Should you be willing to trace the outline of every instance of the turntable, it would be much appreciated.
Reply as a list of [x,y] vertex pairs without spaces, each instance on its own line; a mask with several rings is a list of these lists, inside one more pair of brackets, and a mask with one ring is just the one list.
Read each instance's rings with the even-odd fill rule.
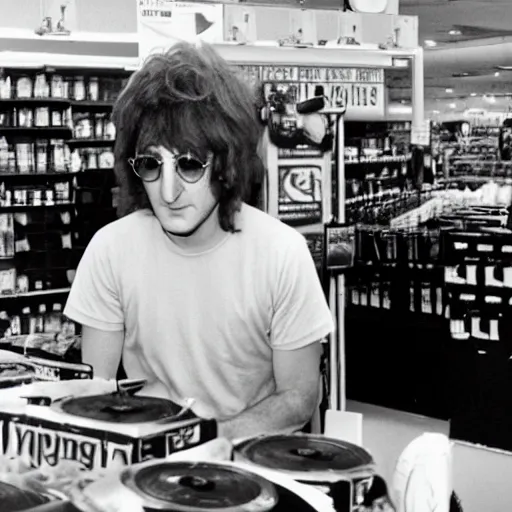
[[[78,461],[87,470],[137,463],[149,459],[166,457],[176,451],[187,449],[203,443],[216,437],[216,421],[197,418],[190,408],[185,408],[165,399],[131,395],[119,392],[99,393],[92,392],[81,396],[59,398],[31,395],[22,403],[18,401],[5,401],[0,404],[0,428],[1,436],[0,453],[12,457],[19,457],[32,468],[47,464],[54,467],[62,460]],[[46,383],[60,387],[73,385],[73,381]],[[84,382],[79,384],[88,386],[94,391],[94,385]]]
[[313,486],[329,495],[333,499],[336,510],[346,512],[360,510],[375,475],[373,458],[366,450],[353,444],[319,435],[293,434],[291,435],[269,435],[243,441],[236,446],[234,460],[246,463],[251,467],[260,467],[277,471],[299,482]]
[[83,501],[91,510],[106,511],[114,504],[118,510],[123,509],[124,504],[130,504],[130,510],[144,512],[168,511],[173,512],[265,512],[334,512],[330,500],[322,494],[275,473],[263,474],[261,470],[248,469],[245,465],[232,462],[217,463],[188,461],[155,461],[130,467],[100,479],[83,489]]

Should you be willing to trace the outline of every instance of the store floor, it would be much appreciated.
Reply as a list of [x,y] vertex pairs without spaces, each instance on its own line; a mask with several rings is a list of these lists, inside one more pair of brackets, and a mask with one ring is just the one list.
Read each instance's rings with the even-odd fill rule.
[[[462,502],[464,512],[500,512],[512,508],[512,454],[456,442],[454,448],[454,487]],[[436,432],[448,435],[449,429],[448,422],[353,401],[347,401],[347,411],[363,414],[363,445],[374,455],[378,472],[390,483],[395,463],[400,454],[410,441],[426,432]]]

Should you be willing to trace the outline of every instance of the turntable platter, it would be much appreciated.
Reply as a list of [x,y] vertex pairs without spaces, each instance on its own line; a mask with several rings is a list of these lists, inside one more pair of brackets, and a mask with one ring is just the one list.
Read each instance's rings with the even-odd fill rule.
[[258,476],[239,468],[210,463],[178,462],[164,462],[145,467],[135,471],[128,469],[122,475],[123,483],[140,495],[151,508],[176,512],[199,512],[215,510],[219,512],[268,512],[273,510],[278,501],[277,492],[273,484]]
[[255,464],[272,469],[296,472],[315,472],[324,471],[347,472],[373,464],[373,459],[367,451],[353,444],[321,436],[307,435],[273,435],[247,441],[238,446],[237,450],[243,458]]
[[95,395],[78,397],[65,400],[59,404],[59,408],[66,413],[76,416],[102,421],[120,423],[138,423],[156,421],[161,419],[175,416],[180,410],[180,407],[172,402],[164,399],[142,396],[128,396],[117,394],[106,394],[104,395]]

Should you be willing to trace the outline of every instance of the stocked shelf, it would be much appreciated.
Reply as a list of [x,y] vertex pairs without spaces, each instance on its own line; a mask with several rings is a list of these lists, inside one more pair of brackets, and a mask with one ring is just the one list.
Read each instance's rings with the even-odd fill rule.
[[4,136],[8,139],[12,137],[42,138],[70,139],[72,135],[72,131],[71,128],[62,126],[50,127],[24,127],[0,126],[0,136]]
[[55,302],[63,303],[62,299],[53,299],[54,294],[62,296],[69,292],[72,276],[90,240],[99,229],[116,218],[111,189],[116,185],[113,169],[113,146],[115,139],[115,129],[110,119],[114,102],[131,72],[124,70],[75,67],[39,67],[18,69],[6,66],[0,78],[0,205],[0,241],[0,300],[4,299],[0,313],[7,311],[11,319],[12,333],[28,334],[18,325],[21,305],[8,306],[8,300],[23,298],[50,307]]
[[56,209],[60,208],[67,209],[75,206],[75,202],[63,202],[61,203],[48,204],[34,205],[0,205],[0,213],[13,212],[26,210],[37,209],[48,209],[52,208]]
[[71,105],[71,101],[67,98],[54,98],[36,97],[34,98],[18,98],[0,99],[0,108],[10,108],[23,106],[32,107],[44,107],[46,106],[56,108],[66,108]]
[[38,290],[20,293],[10,294],[0,294],[0,300],[5,299],[14,299],[21,298],[36,297],[52,295],[66,294],[70,292],[71,288],[70,287],[64,288],[45,290]]
[[112,110],[114,104],[113,101],[89,101],[83,100],[81,101],[72,101],[71,105],[74,112],[108,112]]
[[37,179],[38,177],[45,178],[70,178],[76,175],[78,172],[72,172],[68,171],[64,172],[55,171],[39,172],[4,172],[0,171],[0,180],[6,178],[12,178],[14,179],[19,178],[25,180]]
[[359,165],[382,164],[391,163],[406,162],[411,159],[410,155],[401,155],[397,156],[381,156],[373,158],[372,157],[353,159],[345,159],[345,165]]
[[439,180],[439,184],[448,183],[458,183],[462,182],[469,183],[479,183],[483,184],[487,183],[491,181],[496,182],[500,184],[504,184],[508,185],[512,184],[512,177],[500,176],[491,176],[462,175],[458,176],[451,176],[447,178],[443,178]]
[[115,139],[108,139],[85,138],[81,139],[72,139],[65,141],[70,147],[75,148],[98,147],[107,147],[111,146],[115,143]]

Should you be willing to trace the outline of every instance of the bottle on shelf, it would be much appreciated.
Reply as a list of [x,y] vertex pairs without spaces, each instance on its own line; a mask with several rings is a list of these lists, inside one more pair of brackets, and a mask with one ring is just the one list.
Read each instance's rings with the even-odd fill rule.
[[52,312],[46,315],[45,322],[45,333],[60,333],[62,329],[62,305],[59,303],[54,303],[52,308]]

